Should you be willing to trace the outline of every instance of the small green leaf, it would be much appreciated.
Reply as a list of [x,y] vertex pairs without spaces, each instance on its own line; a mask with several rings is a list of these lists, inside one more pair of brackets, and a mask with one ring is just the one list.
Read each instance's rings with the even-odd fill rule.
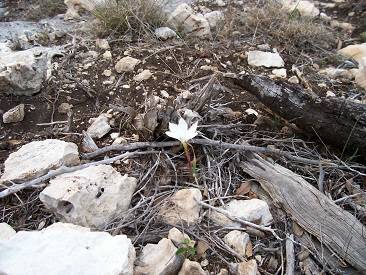
[[188,251],[190,255],[195,255],[195,254],[197,250],[198,249],[190,246],[188,246],[187,248],[187,252]]
[[179,248],[176,253],[176,255],[181,256],[181,255],[185,255],[187,251],[187,248]]
[[183,245],[187,246],[190,242],[191,241],[187,238],[186,238],[180,243]]

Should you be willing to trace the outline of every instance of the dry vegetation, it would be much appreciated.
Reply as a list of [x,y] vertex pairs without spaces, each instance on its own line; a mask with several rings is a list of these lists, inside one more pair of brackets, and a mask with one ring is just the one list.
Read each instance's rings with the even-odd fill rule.
[[[131,202],[132,206],[127,215],[115,219],[104,229],[112,234],[128,234],[137,248],[149,242],[157,242],[166,234],[171,225],[162,223],[159,218],[159,210],[172,194],[183,188],[196,187],[201,189],[206,201],[212,200],[212,205],[220,205],[234,199],[248,199],[264,194],[257,183],[252,181],[252,192],[240,193],[240,188],[242,184],[252,180],[243,170],[240,163],[245,155],[243,151],[211,146],[202,146],[193,142],[198,161],[198,177],[195,182],[190,179],[184,154],[176,148],[166,150],[157,146],[158,153],[126,159],[115,165],[117,169],[138,179],[138,187]],[[222,92],[225,88],[219,78],[215,78],[216,95],[206,101],[201,110],[197,110],[202,117],[199,130],[205,138],[228,143],[256,146],[260,148],[279,148],[290,156],[304,158],[308,163],[294,161],[283,155],[273,154],[273,162],[279,163],[300,175],[311,184],[318,187],[322,183],[322,191],[344,208],[353,213],[361,222],[365,223],[365,166],[353,162],[356,156],[336,156],[326,148],[322,150],[313,142],[307,142],[281,130],[290,124],[273,114],[275,118],[267,118],[267,123],[272,124],[270,130],[257,128],[252,122],[240,121],[243,117],[228,118],[222,115],[228,103],[223,100]],[[233,9],[233,13],[226,17],[226,22],[216,28],[214,41],[200,41],[201,44],[211,45],[216,42],[225,45],[234,40],[233,33],[237,31],[244,35],[239,39],[246,40],[253,45],[258,42],[268,43],[300,59],[301,53],[326,52],[335,45],[338,36],[327,25],[315,19],[300,16],[297,12],[286,13],[276,1],[264,1],[254,4],[246,10]],[[115,38],[122,34],[131,34],[151,37],[153,29],[164,24],[166,17],[163,11],[164,3],[158,5],[152,0],[125,0],[96,7],[92,13],[99,21],[103,36]],[[57,218],[43,207],[38,198],[41,188],[25,190],[4,199],[3,221],[11,223],[17,229],[37,230],[56,222]],[[274,216],[275,220],[272,226],[282,239],[277,239],[267,232],[253,231],[251,235],[253,254],[261,256],[262,260],[259,270],[264,274],[278,274],[283,271],[286,236],[293,233],[295,224],[285,213],[279,210]],[[206,211],[199,226],[179,227],[195,241],[202,241],[208,245],[207,256],[210,262],[210,271],[216,274],[231,261],[238,262],[244,260],[222,241],[223,237],[230,229],[213,225],[208,216],[209,210]],[[63,0],[37,0],[39,9],[29,11],[36,17],[64,12]],[[335,274],[339,271],[337,266],[333,266],[313,249],[311,253],[314,261],[322,268],[324,273]],[[117,119],[123,127],[127,137],[140,134],[134,127],[129,116],[124,112]],[[193,88],[193,99],[201,98],[207,78]],[[99,153],[99,159],[103,156],[113,157],[116,153],[107,150]],[[325,167],[319,167],[318,160],[325,160],[334,165]],[[161,128],[154,136],[160,139],[167,138]],[[296,243],[296,255],[304,251],[304,245]],[[346,61],[328,57],[327,62],[333,63]],[[296,260],[296,274],[300,274],[299,260]],[[83,155],[85,159],[97,159],[97,156]],[[176,111],[179,106],[165,106],[165,111],[171,107]],[[145,111],[150,108],[146,102]],[[209,91],[215,90],[212,85]]]

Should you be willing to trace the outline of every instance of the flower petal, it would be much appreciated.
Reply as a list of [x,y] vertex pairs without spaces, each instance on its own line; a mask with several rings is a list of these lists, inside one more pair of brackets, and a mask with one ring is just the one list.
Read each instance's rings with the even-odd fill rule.
[[167,131],[166,134],[167,135],[178,140],[180,140],[180,135],[178,125],[173,123],[169,123],[169,130],[171,131]]
[[197,122],[193,124],[188,130],[186,134],[186,136],[187,140],[191,139],[198,135],[197,131],[196,131],[198,124],[198,122]]

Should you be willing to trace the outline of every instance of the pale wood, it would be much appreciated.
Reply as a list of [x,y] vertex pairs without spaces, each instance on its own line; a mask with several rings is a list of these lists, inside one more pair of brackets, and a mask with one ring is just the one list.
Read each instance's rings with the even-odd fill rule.
[[254,153],[247,152],[242,159],[241,168],[259,182],[264,190],[271,196],[275,205],[283,210],[306,231],[315,237],[327,247],[358,270],[366,271],[366,228],[352,215],[338,206],[313,186],[298,175],[280,165],[271,163],[265,160]]

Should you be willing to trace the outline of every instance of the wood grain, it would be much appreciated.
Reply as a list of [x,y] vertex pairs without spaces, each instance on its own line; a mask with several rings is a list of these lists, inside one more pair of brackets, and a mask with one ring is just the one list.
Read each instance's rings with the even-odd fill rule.
[[332,251],[336,252],[338,256],[346,261],[358,270],[366,271],[366,228],[352,215],[342,209],[318,190],[298,175],[287,169],[277,164],[270,163],[254,153],[249,152],[244,155],[241,165],[242,169],[257,180],[265,191],[271,196],[275,205],[283,210],[305,230],[315,237]]

